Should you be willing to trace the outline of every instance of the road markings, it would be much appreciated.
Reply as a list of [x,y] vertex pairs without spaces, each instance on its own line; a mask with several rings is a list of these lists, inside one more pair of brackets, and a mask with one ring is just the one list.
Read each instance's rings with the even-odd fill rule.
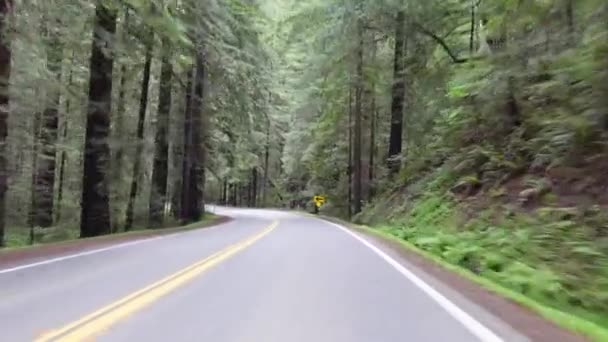
[[46,260],[39,262],[23,265],[11,268],[5,269],[0,270],[0,275],[13,272],[45,265],[50,264],[81,257],[100,253],[112,250],[119,249],[155,240],[162,238],[167,237],[167,236],[148,238],[131,242],[119,244],[104,248],[96,249],[85,252],[70,255]]
[[102,333],[115,324],[147,306],[199,276],[213,267],[242,251],[273,231],[278,225],[278,220],[273,223],[258,233],[244,240],[229,246],[222,250],[176,273],[125,297],[80,319],[35,340],[35,342],[66,342],[85,341]]
[[[183,231],[181,232],[171,233],[165,235],[147,238],[143,238],[135,241],[123,243],[79,253],[69,255],[50,259],[38,262],[27,264],[5,269],[0,269],[0,275],[14,272],[37,267],[86,256],[92,255],[114,250],[120,249],[145,243],[157,240],[169,238],[181,234],[187,233],[189,231]],[[208,230],[222,226],[220,225],[205,228]]]
[[424,292],[473,334],[481,341],[486,342],[504,342],[504,340],[482,324],[473,317],[464,311],[451,301],[397,261],[365,239],[346,228],[340,225],[327,221],[321,220],[331,225],[338,228],[357,240],[370,249],[385,261],[392,266],[407,279]]

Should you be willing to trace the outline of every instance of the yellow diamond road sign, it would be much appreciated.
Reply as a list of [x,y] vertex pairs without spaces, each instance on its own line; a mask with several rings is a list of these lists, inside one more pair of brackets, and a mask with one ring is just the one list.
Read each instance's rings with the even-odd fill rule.
[[313,200],[315,203],[317,207],[322,207],[320,206],[324,205],[326,200],[324,196],[314,196]]

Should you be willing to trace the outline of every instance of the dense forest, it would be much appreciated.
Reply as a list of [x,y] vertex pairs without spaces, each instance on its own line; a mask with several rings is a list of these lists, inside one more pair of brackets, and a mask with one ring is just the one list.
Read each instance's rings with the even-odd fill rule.
[[0,0],[0,245],[16,246],[196,222],[205,216],[205,202],[253,207],[307,207],[315,194],[328,196],[321,212],[369,224],[459,266],[558,309],[567,311],[608,327],[608,180],[608,3],[604,0],[279,0]]
[[283,187],[291,199],[305,203],[316,193],[326,194],[329,202],[321,211],[373,226],[385,235],[394,236],[447,262],[572,316],[549,313],[574,329],[580,328],[573,315],[608,328],[608,183],[605,178],[608,167],[608,2],[601,0],[496,0],[348,1],[293,1],[285,21],[288,34],[281,57],[289,76],[289,126],[283,153]]
[[[245,189],[253,189],[249,184],[271,175],[268,165],[281,157],[269,147],[277,141],[277,124],[271,121],[271,109],[277,87],[272,76],[273,50],[262,42],[270,24],[259,5],[245,1],[87,1],[7,1],[1,0],[2,37],[0,53],[2,69],[0,132],[2,139],[0,155],[1,207],[0,241],[9,246],[55,241],[78,237],[88,237],[149,227],[154,228],[198,221],[204,216],[205,179],[213,179],[243,198]],[[264,198],[266,188],[262,188],[249,198]]]

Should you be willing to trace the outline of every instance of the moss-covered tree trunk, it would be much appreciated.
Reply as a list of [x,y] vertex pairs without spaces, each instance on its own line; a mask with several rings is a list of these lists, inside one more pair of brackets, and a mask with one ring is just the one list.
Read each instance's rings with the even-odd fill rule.
[[258,192],[257,193],[258,185],[258,173],[257,168],[253,167],[251,174],[251,200],[250,205],[251,207],[255,207],[257,206],[257,202]]
[[[35,172],[33,194],[33,219],[32,225],[40,227],[50,227],[53,223],[54,193],[56,174],[56,146],[58,137],[59,111],[61,93],[59,85],[54,85],[47,88],[47,92],[46,107],[41,116],[41,123],[39,138],[39,156],[37,160]],[[61,75],[63,50],[58,32],[52,28],[48,30],[47,45],[47,69],[59,84],[61,81]]]
[[205,151],[206,153],[203,139],[204,135],[203,118],[204,83],[206,75],[204,56],[199,51],[196,58],[196,64],[194,80],[189,132],[189,144],[187,158],[189,161],[189,169],[188,176],[184,181],[185,188],[181,191],[188,193],[188,201],[183,201],[182,206],[186,208],[184,219],[188,222],[195,222],[201,220],[204,213]]
[[134,219],[134,208],[139,188],[139,182],[141,170],[143,148],[144,146],[144,131],[149,92],[150,75],[152,59],[153,45],[153,37],[150,33],[145,43],[146,49],[145,59],[141,89],[137,130],[136,135],[136,151],[134,157],[134,164],[132,174],[129,197],[127,207],[125,223],[125,230],[128,231],[133,227]]
[[149,222],[152,227],[159,227],[163,225],[164,219],[164,207],[167,201],[168,169],[168,155],[169,151],[168,136],[170,120],[172,83],[173,67],[171,61],[171,46],[168,40],[163,40],[163,52],[161,70],[159,96],[159,102],[157,118],[157,127],[155,139],[155,149],[152,176],[152,188],[149,201]]
[[347,202],[347,213],[349,220],[352,215],[352,189],[353,157],[352,148],[353,143],[352,134],[353,108],[353,103],[352,84],[349,84],[348,105],[348,144],[348,155],[347,178],[347,185],[348,189]]
[[183,134],[184,138],[183,149],[181,186],[180,215],[181,223],[188,223],[190,216],[190,204],[192,194],[189,188],[190,185],[192,156],[192,109],[193,87],[195,69],[194,65],[189,73],[188,88],[186,91],[186,105],[184,121],[184,129]]
[[391,112],[391,119],[388,158],[388,167],[392,173],[397,173],[401,167],[400,156],[402,151],[403,119],[403,113],[405,90],[405,43],[406,39],[405,34],[405,11],[399,11],[396,16],[395,25],[394,69],[393,78]]
[[[64,191],[66,169],[66,165],[68,160],[68,155],[65,146],[61,151],[59,161],[60,159],[59,170],[58,169],[59,175],[57,190],[57,197],[55,213],[55,222],[60,222],[62,218],[62,214]],[[69,129],[71,106],[71,101],[69,95],[65,102],[65,111],[62,132],[62,142],[64,146],[67,143]],[[67,87],[68,92],[70,91],[73,85],[73,67],[75,63],[75,52],[73,51],[70,60]]]
[[11,70],[11,53],[10,42],[6,33],[8,25],[9,18],[13,10],[13,0],[0,0],[0,247],[4,246],[4,237],[6,209],[6,194],[8,185],[7,154],[6,142],[8,131],[9,103],[9,89]]
[[363,67],[364,31],[362,19],[359,19],[358,28],[358,38],[359,40],[357,53],[356,77],[354,131],[353,154],[353,211],[355,215],[360,212],[362,208],[362,118],[363,114],[362,110],[363,84],[364,82]]
[[[112,232],[118,232],[122,220],[120,219],[124,202],[122,202],[122,196],[123,192],[121,183],[123,178],[124,156],[126,141],[125,117],[127,86],[127,65],[126,61],[122,61],[120,68],[120,75],[118,97],[113,119],[115,148],[111,166],[112,200]],[[122,25],[121,43],[125,46],[129,35],[130,12],[126,8]]]

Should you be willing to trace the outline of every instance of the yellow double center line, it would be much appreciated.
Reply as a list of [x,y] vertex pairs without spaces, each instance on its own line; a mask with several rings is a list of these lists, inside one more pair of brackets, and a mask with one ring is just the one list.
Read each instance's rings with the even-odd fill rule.
[[59,329],[48,333],[38,338],[34,342],[48,342],[52,341],[71,342],[92,340],[96,336],[107,330],[111,326],[140,310],[205,272],[216,265],[224,261],[250,246],[275,229],[278,225],[278,220],[273,223],[260,232],[244,240],[230,246],[176,273],[125,297]]

